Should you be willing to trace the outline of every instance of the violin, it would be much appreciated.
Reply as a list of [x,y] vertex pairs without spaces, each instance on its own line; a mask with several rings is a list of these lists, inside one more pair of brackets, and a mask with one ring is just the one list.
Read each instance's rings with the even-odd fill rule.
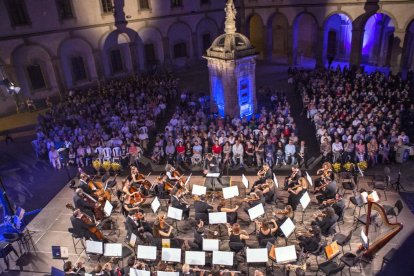
[[[101,231],[95,226],[90,226],[89,228],[88,226],[88,231],[94,234],[98,239],[102,241],[104,238],[104,237]],[[80,219],[86,224],[90,225],[93,224],[92,220],[90,217],[83,213],[79,211],[81,214],[79,218]],[[70,210],[74,211],[76,210],[73,205],[69,203],[70,204],[66,204],[66,208],[70,209]]]

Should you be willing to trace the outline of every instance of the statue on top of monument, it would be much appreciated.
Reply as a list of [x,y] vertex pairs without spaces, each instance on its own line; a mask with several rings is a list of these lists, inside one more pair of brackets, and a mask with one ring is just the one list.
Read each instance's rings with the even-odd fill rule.
[[229,34],[230,33],[235,33],[236,31],[236,21],[235,23],[237,13],[233,0],[228,0],[226,4],[225,10],[226,14],[225,29],[225,33]]

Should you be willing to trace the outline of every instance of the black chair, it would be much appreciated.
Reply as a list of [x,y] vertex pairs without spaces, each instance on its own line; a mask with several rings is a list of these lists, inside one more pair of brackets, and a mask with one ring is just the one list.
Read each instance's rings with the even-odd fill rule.
[[401,199],[398,199],[394,205],[395,206],[388,205],[384,205],[383,207],[385,211],[387,216],[394,216],[397,223],[398,215],[400,214],[403,209],[403,203]]
[[388,263],[393,257],[396,252],[396,250],[397,249],[393,248],[391,249],[387,252],[383,258],[382,264],[381,266],[381,270],[379,271],[382,271],[384,266],[384,264]]
[[339,229],[341,232],[340,223],[345,224],[344,220],[345,208],[345,204],[342,209],[341,208],[340,213],[337,213],[338,217],[339,217],[337,223]]
[[337,233],[333,238],[333,241],[336,241],[339,246],[340,244],[343,253],[344,253],[343,246],[347,245],[348,244],[351,251],[351,248],[350,241],[352,237],[353,231],[351,231],[353,230],[349,231],[348,235],[345,235],[341,233]]
[[338,222],[336,222],[330,226],[328,230],[324,233],[322,231],[321,235],[325,237],[325,241],[328,237],[332,236],[336,234],[336,228],[338,224]]
[[387,190],[389,186],[391,181],[390,178],[391,171],[389,167],[385,167],[384,170],[384,174],[380,175],[374,175],[373,181],[372,184],[374,189],[378,190],[382,190],[384,193],[385,198],[387,201],[387,197],[386,190]]
[[318,265],[318,269],[316,273],[316,276],[320,270],[321,271],[327,275],[333,275],[339,272],[341,272],[341,276],[343,268],[344,270],[345,264],[338,264],[337,262],[330,260],[331,261],[327,261]]
[[318,256],[321,256],[324,252],[324,248],[325,248],[327,244],[326,241],[321,241],[318,246],[318,247],[315,251],[311,252],[308,252],[308,254],[315,256],[315,260],[318,265],[319,265],[318,258]]
[[237,254],[238,253],[244,250],[245,246],[246,245],[242,242],[229,242],[229,247],[231,251]]
[[15,257],[19,257],[16,250],[14,248],[10,243],[3,241],[1,242],[0,243],[0,259],[1,257],[4,261],[6,265],[7,270],[9,270],[9,264],[8,255],[12,252],[17,256]]
[[353,178],[352,174],[348,172],[342,172],[340,175],[341,193],[345,194],[346,192],[347,191],[351,191],[354,195],[355,193],[355,191],[356,185]]
[[[78,249],[81,249],[81,254],[84,249],[85,251],[85,246],[83,240],[84,238],[76,229],[72,228],[68,228],[68,232],[72,234],[71,235],[75,251],[76,254],[78,254]],[[81,247],[78,247],[79,242],[81,245]]]
[[360,196],[354,196],[350,197],[350,198],[348,205],[349,208],[351,202],[354,206],[353,214],[352,214],[354,217],[357,208],[359,209],[358,212],[358,217],[360,216],[361,210],[363,207],[365,211],[365,204],[362,199],[362,196],[358,195]]
[[358,265],[360,269],[360,272],[362,272],[361,255],[359,256],[356,255],[351,252],[346,252],[340,259],[340,261],[348,267],[350,275],[351,275],[351,267],[357,266]]
[[273,244],[276,240],[276,238],[274,237],[271,238],[263,239],[259,241],[259,245],[261,248],[265,248],[268,243],[269,243]]

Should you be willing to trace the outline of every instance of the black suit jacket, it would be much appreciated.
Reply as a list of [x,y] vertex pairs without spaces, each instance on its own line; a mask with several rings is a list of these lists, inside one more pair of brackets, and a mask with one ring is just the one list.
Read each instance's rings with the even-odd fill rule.
[[178,201],[180,200],[178,199],[174,196],[172,196],[171,199],[171,206],[178,209],[184,210],[188,209],[186,204],[182,202]]
[[214,207],[205,202],[201,201],[195,201],[194,204],[195,213],[208,213],[208,210],[214,209],[212,208]]
[[328,232],[330,227],[335,223],[337,222],[338,218],[339,217],[335,214],[334,216],[329,218],[330,217],[325,217],[321,220],[317,220],[317,224],[320,228],[322,233],[325,235],[329,234]]
[[87,183],[86,183],[82,180],[80,180],[79,183],[78,188],[82,189],[83,192],[89,194],[87,195],[92,195],[93,193],[93,192],[89,187]]
[[91,205],[78,195],[76,193],[73,197],[73,201],[74,201],[75,208],[79,209],[83,212],[85,210],[93,210],[93,207],[95,207]]

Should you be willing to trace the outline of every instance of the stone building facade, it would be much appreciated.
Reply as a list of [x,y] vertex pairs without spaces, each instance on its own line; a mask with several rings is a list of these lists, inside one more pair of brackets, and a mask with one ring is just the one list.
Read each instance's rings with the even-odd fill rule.
[[[190,66],[199,60],[218,34],[223,33],[225,0],[2,0],[0,4],[0,67],[9,79],[21,87],[23,98],[43,99],[49,96],[64,95],[68,89],[90,84],[103,79],[141,72],[155,66],[165,66],[172,69],[176,67]],[[287,64],[300,64],[302,57],[314,59],[318,66],[326,64],[327,51],[334,48],[335,58],[353,64],[368,63],[379,66],[389,66],[394,70],[413,68],[414,14],[414,1],[404,0],[262,0],[235,0],[239,13],[238,30],[249,38],[258,51],[260,59],[271,62],[281,62]],[[0,96],[0,114],[11,112],[15,105],[13,98],[2,92]],[[369,31],[375,32],[375,38],[366,36]],[[379,17],[372,23],[372,16]]]

